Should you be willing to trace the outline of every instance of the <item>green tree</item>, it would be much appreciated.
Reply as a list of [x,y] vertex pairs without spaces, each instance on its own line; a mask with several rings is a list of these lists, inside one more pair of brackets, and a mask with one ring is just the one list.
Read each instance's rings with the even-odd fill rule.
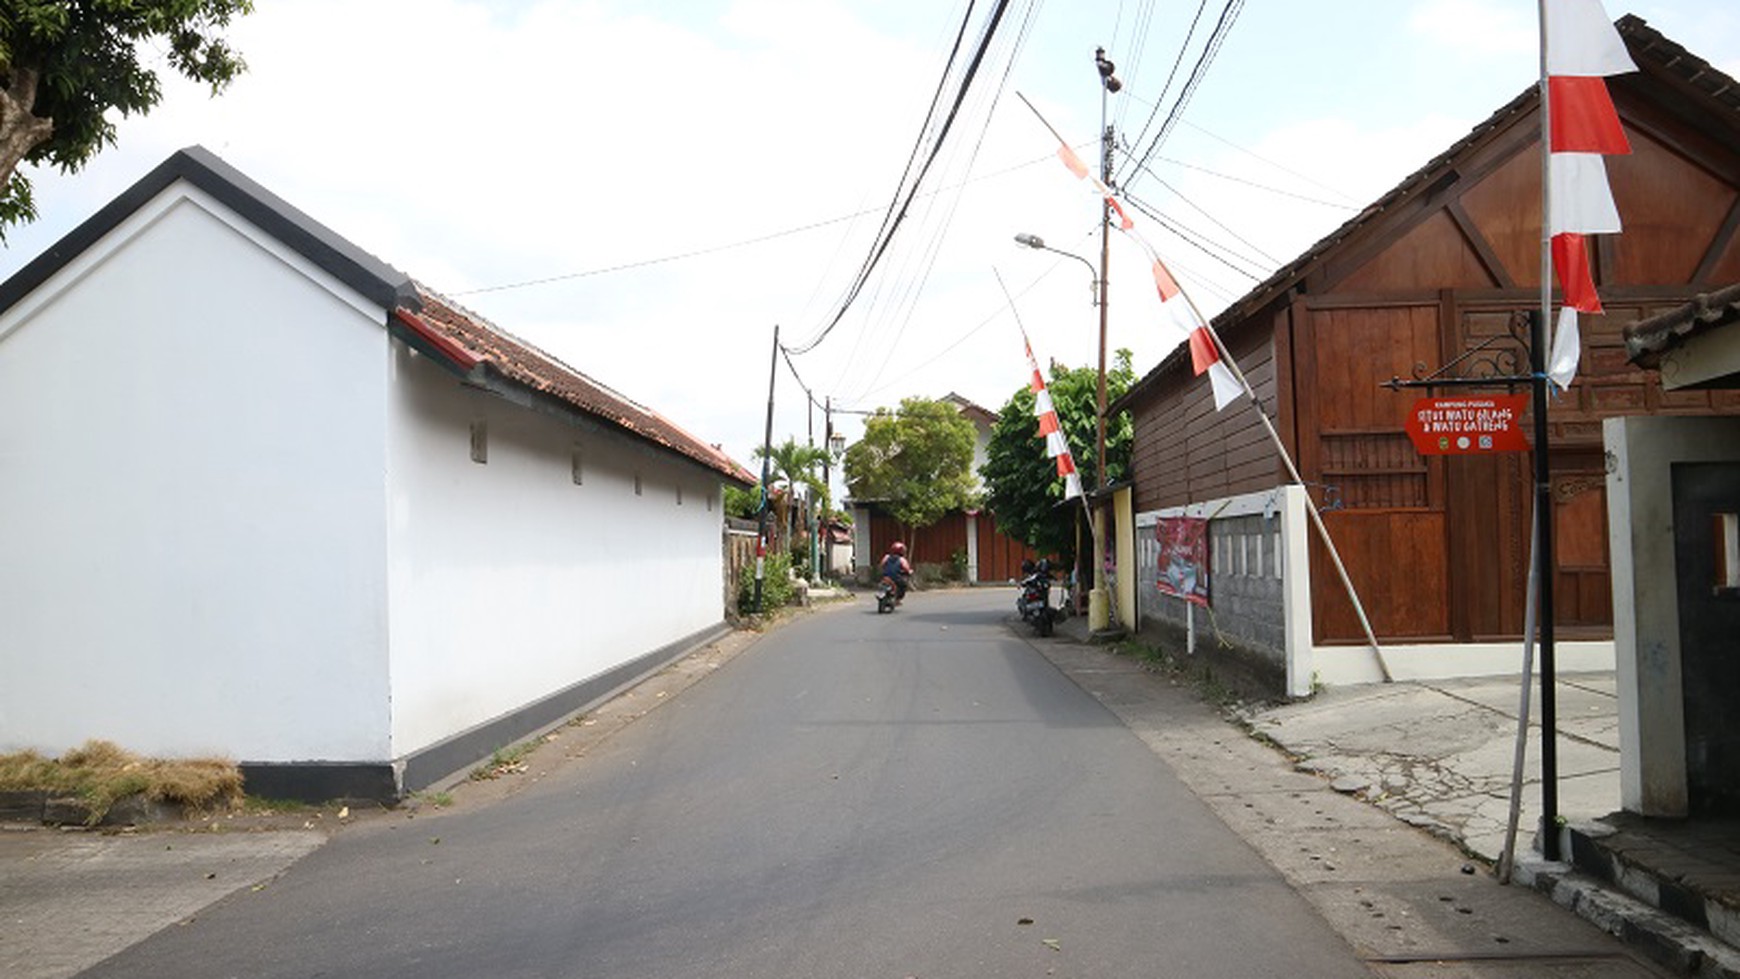
[[758,490],[728,485],[724,487],[724,509],[727,516],[743,519],[752,519],[756,516],[760,503],[760,496]]
[[[1032,390],[1024,386],[1003,406],[993,426],[981,474],[987,487],[986,506],[996,515],[999,526],[1043,553],[1072,554],[1074,545],[1070,519],[1057,513],[1056,505],[1064,499],[1064,484],[1039,435]],[[1097,470],[1097,370],[1091,367],[1065,368],[1053,363],[1047,387],[1086,489],[1101,486]],[[1110,483],[1127,479],[1133,428],[1127,413],[1107,420],[1107,467]],[[1123,395],[1135,381],[1131,351],[1120,348],[1106,374],[1108,403]]]
[[794,510],[791,505],[796,488],[802,486],[825,507],[828,489],[818,476],[818,470],[828,458],[826,449],[798,444],[789,436],[782,444],[774,447],[770,453],[763,447],[757,447],[754,453],[755,459],[768,458],[769,497],[774,509],[777,525],[783,533],[784,549],[789,548],[795,537],[792,525]]
[[17,170],[21,162],[54,164],[64,172],[76,171],[105,146],[114,145],[116,129],[107,112],[113,108],[123,115],[148,112],[163,98],[158,74],[141,62],[140,47],[148,45],[146,57],[162,56],[179,75],[209,85],[215,96],[245,69],[245,63],[220,34],[234,17],[252,12],[252,0],[9,0],[0,6],[0,151],[0,241],[8,228],[37,217],[30,181]]
[[972,470],[975,428],[951,403],[922,398],[906,398],[896,411],[881,409],[866,419],[864,436],[847,449],[844,462],[847,485],[854,499],[880,502],[908,530],[931,525],[948,512],[973,506],[977,502]]

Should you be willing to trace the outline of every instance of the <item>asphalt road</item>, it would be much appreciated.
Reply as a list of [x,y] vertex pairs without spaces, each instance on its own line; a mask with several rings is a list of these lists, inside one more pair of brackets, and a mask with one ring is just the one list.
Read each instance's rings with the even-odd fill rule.
[[772,633],[674,700],[622,730],[589,757],[496,804],[344,832],[263,890],[241,893],[95,967],[84,976],[273,977],[849,977],[1164,976],[1371,976],[1347,944],[1242,840],[1217,819],[1125,725],[1038,654],[1007,620],[1014,594],[999,590],[914,594],[894,616],[878,616],[867,602],[804,618]]

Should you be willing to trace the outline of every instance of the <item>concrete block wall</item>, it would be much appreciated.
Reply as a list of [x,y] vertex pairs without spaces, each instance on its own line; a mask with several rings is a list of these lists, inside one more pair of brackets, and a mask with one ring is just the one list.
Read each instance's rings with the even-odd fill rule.
[[[1289,657],[1289,633],[1298,644],[1298,623],[1289,624],[1288,601],[1298,602],[1297,583],[1287,581],[1288,557],[1288,522],[1290,510],[1284,488],[1272,491],[1141,513],[1136,518],[1139,614],[1142,628],[1185,643],[1187,630],[1194,632],[1196,654],[1233,659],[1285,692],[1295,694]],[[1176,516],[1208,517],[1209,521],[1210,606],[1189,611],[1184,601],[1157,591],[1159,546],[1154,533],[1160,518]]]

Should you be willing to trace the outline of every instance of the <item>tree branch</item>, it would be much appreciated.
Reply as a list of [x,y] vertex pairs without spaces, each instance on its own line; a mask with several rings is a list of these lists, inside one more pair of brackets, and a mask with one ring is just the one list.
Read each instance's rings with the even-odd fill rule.
[[54,129],[53,119],[36,117],[33,113],[39,77],[35,69],[13,64],[10,68],[10,84],[0,94],[0,187],[9,182],[19,163],[36,147],[50,138]]

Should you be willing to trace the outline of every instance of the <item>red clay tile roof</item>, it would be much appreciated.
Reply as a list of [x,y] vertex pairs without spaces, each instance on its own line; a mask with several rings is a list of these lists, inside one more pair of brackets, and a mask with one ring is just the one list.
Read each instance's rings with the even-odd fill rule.
[[1659,368],[1662,355],[1683,343],[1687,337],[1721,327],[1728,327],[1740,322],[1740,282],[1721,289],[1697,295],[1690,302],[1666,312],[1624,327],[1623,333],[1630,362],[1649,368]]
[[184,180],[206,192],[332,276],[390,312],[386,326],[430,354],[444,358],[460,375],[484,370],[483,380],[494,378],[541,393],[604,424],[704,465],[744,485],[754,485],[756,478],[716,446],[708,444],[658,414],[588,378],[544,352],[446,300],[284,201],[203,147],[181,149],[0,285],[0,313],[10,308],[173,183]]
[[481,365],[512,381],[553,398],[639,438],[689,458],[745,485],[755,484],[757,478],[717,446],[706,443],[663,416],[592,379],[535,346],[512,335],[470,311],[466,310],[420,283],[414,283],[421,308],[398,307],[392,315],[437,347],[463,373]]

